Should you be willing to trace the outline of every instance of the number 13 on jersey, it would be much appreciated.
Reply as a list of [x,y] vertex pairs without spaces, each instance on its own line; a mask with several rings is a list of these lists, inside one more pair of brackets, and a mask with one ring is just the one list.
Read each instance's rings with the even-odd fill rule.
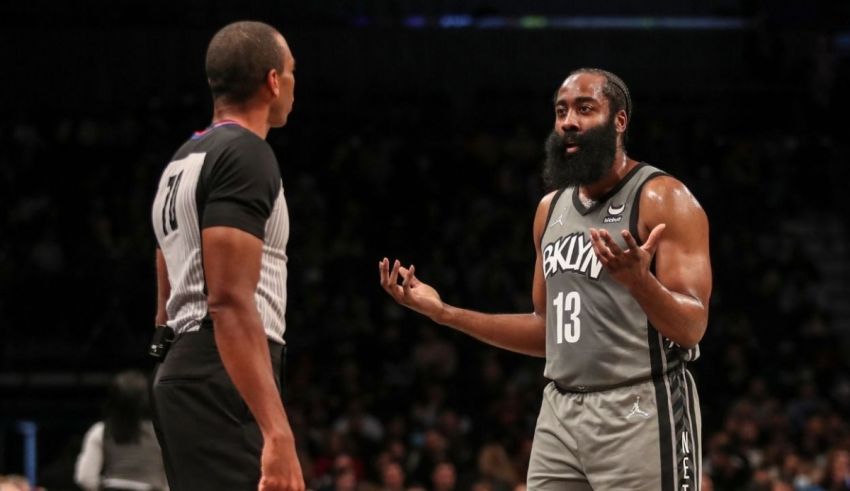
[[578,341],[581,333],[581,324],[579,316],[581,309],[581,299],[579,293],[575,291],[566,293],[561,290],[553,301],[556,317],[557,343],[561,344],[565,342],[570,343],[574,343]]

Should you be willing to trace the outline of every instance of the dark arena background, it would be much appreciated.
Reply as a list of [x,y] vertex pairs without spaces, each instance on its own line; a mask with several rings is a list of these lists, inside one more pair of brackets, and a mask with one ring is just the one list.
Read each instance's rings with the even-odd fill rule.
[[[3,2],[0,21],[0,475],[23,475],[47,490],[74,490],[73,470],[84,433],[101,415],[108,380],[120,370],[153,368],[146,351],[155,313],[154,239],[149,216],[158,176],[179,144],[211,120],[211,102],[202,66],[206,44],[216,30],[232,20],[260,19],[282,30],[297,60],[295,108],[285,128],[271,131],[268,139],[278,157],[292,220],[289,259],[286,401],[309,489],[383,489],[386,462],[399,462],[405,489],[431,489],[434,463],[450,462],[459,490],[515,490],[523,482],[543,385],[543,361],[491,348],[398,307],[379,286],[377,261],[384,256],[414,263],[418,274],[452,304],[492,312],[530,312],[534,210],[544,190],[540,175],[544,142],[553,122],[552,95],[571,69],[592,65],[612,70],[629,83],[634,101],[628,153],[678,176],[695,194],[709,215],[715,286],[701,359],[691,365],[702,399],[704,490],[850,490],[850,241],[848,186],[850,159],[850,3],[751,0],[562,2],[553,0],[382,1],[59,1]],[[355,471],[354,485],[333,479],[348,465]]]

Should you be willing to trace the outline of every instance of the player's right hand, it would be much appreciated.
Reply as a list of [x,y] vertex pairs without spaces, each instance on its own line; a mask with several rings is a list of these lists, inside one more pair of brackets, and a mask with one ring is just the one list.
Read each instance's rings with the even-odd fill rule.
[[[399,261],[395,260],[391,272],[389,266],[389,260],[385,258],[379,262],[381,286],[397,302],[434,320],[443,311],[444,305],[437,291],[429,285],[422,282],[415,276],[415,266],[411,265],[409,269],[401,266]],[[398,284],[399,275],[403,280],[402,284]]]
[[304,479],[293,441],[279,441],[269,438],[264,443],[261,458],[261,476],[257,491],[305,491]]

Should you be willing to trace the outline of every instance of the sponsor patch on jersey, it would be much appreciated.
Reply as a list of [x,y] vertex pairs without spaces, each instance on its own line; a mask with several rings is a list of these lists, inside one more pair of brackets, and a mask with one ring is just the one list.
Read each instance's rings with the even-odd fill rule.
[[625,204],[612,204],[614,203],[608,205],[608,215],[604,216],[603,223],[607,224],[612,223],[618,223],[623,219],[622,214],[625,209]]

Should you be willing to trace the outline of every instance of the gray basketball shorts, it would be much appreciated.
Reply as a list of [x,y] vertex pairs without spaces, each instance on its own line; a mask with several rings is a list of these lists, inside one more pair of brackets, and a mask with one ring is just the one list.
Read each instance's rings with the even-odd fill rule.
[[682,367],[654,380],[604,391],[587,393],[561,392],[552,381],[545,387],[532,447],[527,480],[528,490],[591,491],[699,491],[701,487],[701,419],[697,391],[691,374]]

